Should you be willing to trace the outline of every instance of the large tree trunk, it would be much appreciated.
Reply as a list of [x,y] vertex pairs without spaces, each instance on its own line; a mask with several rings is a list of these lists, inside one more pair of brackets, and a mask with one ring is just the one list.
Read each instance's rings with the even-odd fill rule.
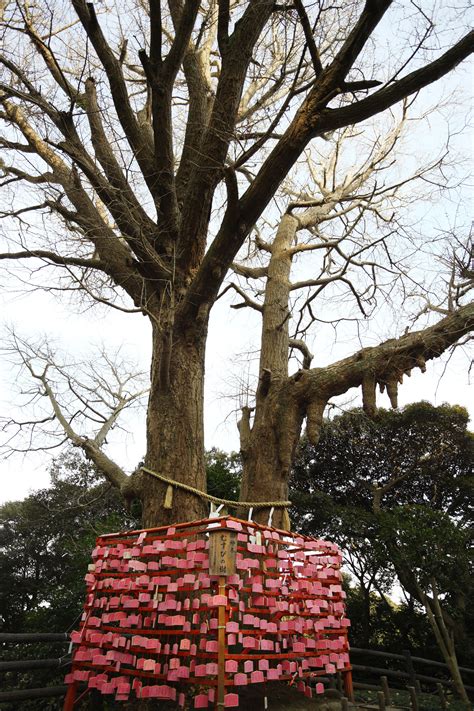
[[[284,501],[288,499],[288,480],[295,449],[299,440],[304,413],[299,407],[292,388],[288,387],[289,311],[290,274],[292,257],[289,248],[294,238],[298,224],[295,218],[288,214],[282,218],[271,248],[271,257],[262,315],[262,330],[260,364],[260,380],[257,392],[254,423],[250,427],[250,410],[244,408],[239,428],[243,463],[243,476],[241,490],[241,501]],[[272,525],[285,528],[288,524],[284,509],[276,509],[272,518]],[[257,510],[253,518],[261,523],[268,523],[270,508]]]
[[[144,466],[169,478],[205,491],[206,480],[204,457],[203,408],[203,393],[205,346],[205,333],[189,333],[173,329],[163,336],[163,330],[155,325],[153,332],[153,355],[151,373],[151,387],[147,415],[147,450]],[[168,502],[169,508],[164,507],[168,486],[145,472],[141,479],[140,494],[143,512],[143,525],[149,527],[202,518],[208,511],[208,504],[192,493],[173,487],[172,503]]]
[[[375,347],[364,348],[353,355],[326,367],[310,369],[312,356],[304,341],[290,338],[289,330],[290,312],[290,295],[293,288],[290,278],[293,257],[298,251],[295,238],[303,222],[288,211],[281,219],[273,242],[265,245],[265,250],[270,253],[263,305],[248,304],[262,312],[262,328],[259,379],[254,408],[245,406],[239,426],[243,471],[240,500],[264,502],[286,501],[288,497],[288,482],[295,451],[305,418],[308,440],[315,445],[318,441],[325,408],[330,398],[344,393],[353,387],[361,387],[364,412],[370,417],[376,414],[376,388],[386,389],[393,408],[398,407],[398,386],[415,366],[425,371],[426,360],[437,357],[472,327],[472,306],[461,307],[436,324],[421,331],[408,333],[398,339],[391,339]],[[335,190],[331,199],[306,213],[306,224],[311,225],[324,221],[333,204],[341,198]],[[291,348],[302,351],[302,368],[292,376],[288,375],[288,360]],[[274,525],[285,528],[290,523],[283,509],[277,509],[272,520]],[[254,278],[261,276],[261,269],[242,268],[237,265],[235,271],[245,277]],[[266,524],[271,506],[257,510],[253,518]]]
[[[251,431],[247,421],[247,414],[244,410],[243,418],[240,424],[241,450],[243,465],[243,473],[240,497],[242,501],[277,502],[288,500],[288,485],[290,469],[295,449],[300,437],[303,415],[299,410],[295,401],[286,395],[285,389],[275,384],[272,391],[265,396],[266,402],[259,406]],[[281,528],[287,528],[289,523],[284,509],[276,508],[272,516],[272,525]],[[259,523],[267,524],[271,507],[255,510],[252,518]]]

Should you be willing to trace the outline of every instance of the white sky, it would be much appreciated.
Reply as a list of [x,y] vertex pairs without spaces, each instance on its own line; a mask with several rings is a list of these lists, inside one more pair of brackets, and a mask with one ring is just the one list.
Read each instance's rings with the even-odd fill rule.
[[[96,310],[79,315],[46,293],[35,292],[22,296],[11,292],[12,283],[9,279],[7,262],[2,261],[0,273],[0,321],[7,325],[13,325],[25,337],[48,333],[60,342],[64,350],[85,351],[94,344],[107,343],[116,348],[124,343],[127,350],[147,371],[150,349],[148,324],[144,317],[124,315],[111,310]],[[245,382],[255,369],[255,356],[249,365],[245,356],[236,356],[256,349],[259,331],[258,317],[246,310],[229,310],[224,299],[216,304],[212,312],[207,353],[205,421],[207,447],[215,446],[228,451],[239,449],[236,424],[238,401],[229,396],[243,390],[239,380]],[[460,348],[446,364],[446,358],[429,362],[424,376],[416,369],[399,390],[399,406],[422,399],[437,405],[445,402],[464,405],[473,412],[473,392],[468,373],[469,358]],[[0,501],[21,499],[31,490],[48,485],[47,469],[50,457],[39,453],[0,461]],[[135,417],[128,424],[129,434],[118,433],[110,438],[108,453],[130,471],[145,452],[144,418]],[[356,340],[348,342],[343,330],[335,343],[330,329],[318,331],[313,342],[308,344],[315,356],[312,366],[320,366],[346,356],[361,346]],[[410,155],[405,153],[405,160],[417,161],[416,152],[435,146],[440,138],[443,145],[443,121],[432,120],[424,125],[413,141]],[[0,417],[8,417],[15,398],[15,381],[10,366],[0,352]],[[456,221],[457,205],[452,203],[432,207],[428,220],[446,225]],[[451,79],[434,85],[425,91],[422,98],[426,107],[445,98],[452,85]],[[362,333],[363,345],[373,345],[387,337],[386,323],[379,323],[377,329]],[[360,404],[359,392],[350,391],[341,401],[351,407]],[[468,157],[472,149],[464,133],[464,138],[453,139]],[[456,71],[459,86],[464,85],[469,74],[467,67]],[[379,395],[379,406],[389,407],[388,398]],[[399,323],[395,335],[400,335],[406,323]],[[449,104],[444,111],[445,118],[452,112]],[[460,109],[461,124],[467,111]],[[452,109],[457,111],[461,108],[456,104]]]
[[[124,342],[127,351],[147,369],[149,354],[149,332],[145,317],[127,316],[113,312],[104,312],[100,318],[74,315],[44,294],[39,293],[20,299],[13,299],[2,292],[1,305],[4,322],[16,324],[21,334],[29,334],[47,332],[60,340],[65,348],[84,350],[87,346],[105,342],[117,347]],[[258,334],[258,322],[247,312],[230,310],[218,301],[211,320],[207,362],[205,420],[206,432],[206,447],[214,446],[228,451],[238,449],[236,399],[229,395],[237,391],[236,379],[239,374],[246,378],[247,366],[236,361],[235,353],[248,350]],[[399,390],[399,406],[422,399],[438,405],[444,402],[463,405],[472,411],[474,400],[472,386],[469,381],[467,354],[459,350],[446,365],[446,359],[428,361],[425,375],[415,369]],[[37,453],[0,461],[0,501],[21,499],[30,491],[48,485],[47,465],[50,460],[49,454]],[[108,452],[123,466],[131,470],[145,452],[144,419],[136,416],[128,423],[129,433],[119,432],[110,438]],[[0,411],[4,417],[14,396],[14,385],[11,381],[11,370],[0,360]],[[347,355],[347,343],[328,343],[318,354],[316,365],[321,365]],[[353,407],[360,404],[360,392],[354,389],[339,401]],[[379,395],[378,406],[389,407],[387,395]],[[357,343],[352,343],[349,350],[357,350]]]

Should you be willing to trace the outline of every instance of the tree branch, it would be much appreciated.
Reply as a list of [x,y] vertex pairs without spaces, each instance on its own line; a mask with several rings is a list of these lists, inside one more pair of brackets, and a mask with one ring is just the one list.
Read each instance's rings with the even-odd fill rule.
[[219,0],[218,5],[217,36],[219,51],[223,57],[228,47],[229,36],[228,32],[230,20],[230,13],[229,0]]
[[242,409],[242,416],[237,425],[240,437],[240,451],[243,458],[248,454],[248,449],[251,439],[251,426],[250,424],[251,412],[255,409],[245,405]]
[[180,15],[180,21],[175,33],[175,37],[169,52],[163,63],[163,73],[165,82],[171,86],[182,63],[190,41],[196,18],[200,5],[200,0],[185,0],[184,6]]
[[127,88],[120,63],[115,56],[106,40],[98,22],[93,3],[82,0],[72,0],[72,4],[104,68],[107,75],[115,108],[126,137],[135,156],[142,170],[147,185],[153,197],[156,197],[155,180],[156,182],[155,168],[147,134],[141,130],[131,106]]
[[249,307],[261,313],[263,312],[263,306],[249,297],[236,283],[230,282],[220,295],[219,299],[223,295],[232,288],[243,299],[242,303],[230,305],[232,309],[237,309]]
[[[208,125],[213,102],[213,94],[210,73],[211,50],[214,45],[215,22],[211,20],[215,9],[211,4],[203,21],[203,25],[207,30],[207,35],[203,29],[198,48],[190,39],[183,61],[183,68],[189,96],[188,117],[179,167],[176,174],[176,191],[179,205],[184,204],[186,190],[191,176],[200,159],[200,148],[204,132]],[[182,6],[180,0],[170,0],[169,5],[175,29],[179,24]]]
[[239,275],[247,279],[256,279],[263,278],[268,276],[268,267],[251,267],[233,262],[231,266],[234,272]]
[[289,347],[294,348],[298,350],[302,353],[303,357],[303,369],[309,369],[313,356],[309,349],[307,345],[303,340],[299,339],[289,339]]
[[445,75],[473,52],[473,31],[438,59],[368,97],[349,106],[338,109],[324,109],[321,105],[321,87],[313,89],[300,107],[283,137],[271,152],[252,183],[239,201],[240,221],[231,228],[223,223],[194,278],[191,291],[192,303],[183,304],[183,309],[197,310],[201,303],[211,301],[217,292],[228,268],[256,221],[260,216],[281,182],[310,140],[327,132],[370,118]]
[[[115,283],[121,285],[133,300],[136,306],[140,306],[143,295],[143,278],[133,267],[132,254],[128,246],[121,241],[110,227],[102,218],[80,181],[77,170],[70,168],[34,130],[19,107],[6,99],[3,99],[2,103],[9,118],[19,129],[38,155],[50,166],[77,212],[73,214],[74,221],[81,226],[85,235],[96,248],[100,258],[107,266],[106,272],[114,279]],[[68,219],[69,213],[58,204],[50,206]],[[83,161],[87,169],[88,154]],[[92,180],[96,168],[92,165]],[[83,148],[80,144],[78,151]],[[81,160],[81,153],[77,157]]]
[[[200,3],[199,0],[186,0],[180,13],[171,47],[166,57],[163,61],[160,53],[158,61],[153,61],[153,56],[158,57],[158,44],[161,40],[161,16],[156,18],[158,26],[151,25],[151,36],[153,55],[148,59],[143,49],[140,55],[151,90],[154,143],[154,155],[156,170],[155,191],[159,200],[157,205],[161,231],[166,234],[165,239],[172,244],[176,243],[178,237],[180,217],[175,181],[172,118],[172,93],[174,81],[188,47]],[[157,2],[151,5],[153,16],[158,15]],[[155,31],[159,33],[160,37],[154,37]]]
[[[145,231],[154,230],[156,226],[140,204],[125,177],[112,149],[101,119],[101,111],[97,101],[96,85],[92,76],[85,81],[85,88],[87,104],[87,115],[91,131],[91,141],[97,158],[103,169],[108,180],[113,187],[120,192],[120,200],[125,200],[135,215],[138,222],[143,224]],[[119,202],[114,195],[113,202]],[[111,213],[115,212],[112,206]]]
[[438,357],[450,347],[454,345],[464,336],[474,330],[474,302],[463,307],[423,330],[406,334],[397,339],[391,339],[377,346],[362,349],[353,355],[324,368],[313,369],[299,373],[289,379],[300,392],[302,397],[311,397],[323,394],[327,399],[344,393],[351,388],[361,386],[366,378],[370,376],[376,382],[384,383],[396,376],[398,380],[401,375],[414,367],[425,368],[425,362]]
[[294,0],[294,4],[296,8],[304,32],[306,43],[308,47],[315,71],[317,77],[323,70],[318,50],[314,39],[313,32],[309,19],[303,4],[302,0]]
[[331,65],[327,70],[328,74],[332,74],[336,79],[338,87],[340,86],[374,30],[394,0],[366,0],[364,8],[357,22],[340,49]]
[[69,97],[72,103],[81,103],[82,97],[79,92],[67,79],[50,47],[38,33],[35,29],[28,6],[23,14],[25,22],[25,29],[32,42],[43,59],[45,64],[54,80]]
[[358,123],[388,108],[404,98],[418,91],[446,75],[474,51],[474,31],[471,31],[456,44],[436,60],[376,92],[364,99],[344,107],[336,109],[325,109],[320,116],[313,116],[311,138],[347,125]]
[[33,258],[45,259],[54,264],[64,266],[74,266],[100,270],[106,272],[107,268],[105,262],[98,259],[93,259],[63,256],[47,250],[26,250],[19,252],[10,252],[0,253],[0,260],[9,259],[15,260]]
[[208,127],[202,139],[201,156],[198,167],[191,175],[183,206],[182,223],[179,245],[183,257],[178,262],[187,272],[194,274],[201,261],[204,247],[210,208],[214,190],[222,176],[229,145],[232,139],[241,96],[253,50],[262,30],[272,13],[273,7],[273,0],[261,0],[248,4],[228,41],[228,47],[222,59],[222,64],[216,94]]
[[75,446],[80,446],[86,455],[95,465],[112,485],[120,491],[126,486],[129,480],[129,476],[111,458],[107,456],[93,440],[84,438]]

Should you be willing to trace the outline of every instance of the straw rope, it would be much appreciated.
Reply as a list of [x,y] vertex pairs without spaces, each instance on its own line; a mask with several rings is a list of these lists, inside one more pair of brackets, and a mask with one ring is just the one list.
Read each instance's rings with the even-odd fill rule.
[[286,509],[291,505],[291,501],[246,502],[223,499],[213,496],[192,486],[174,480],[156,472],[142,465],[141,470],[150,475],[173,487],[179,488],[218,505],[222,504],[234,507],[238,507],[250,509],[275,508],[282,508]]

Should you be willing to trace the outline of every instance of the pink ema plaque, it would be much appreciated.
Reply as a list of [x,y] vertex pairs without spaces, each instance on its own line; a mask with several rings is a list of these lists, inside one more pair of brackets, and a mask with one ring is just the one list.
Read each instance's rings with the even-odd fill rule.
[[[83,682],[102,693],[115,695],[115,700],[125,700],[131,696],[172,700],[184,707],[187,687],[199,687],[194,699],[194,708],[215,708],[219,666],[224,665],[225,683],[224,705],[229,708],[239,708],[238,687],[273,681],[292,682],[305,694],[323,693],[324,687],[317,677],[339,672],[350,673],[347,635],[349,622],[345,617],[344,593],[341,586],[341,556],[334,544],[227,517],[164,528],[100,536],[92,555],[92,564],[86,576],[87,594],[80,629],[70,635],[75,646],[72,671],[66,678],[67,683]],[[219,576],[209,575],[209,527],[210,523],[233,531],[236,538],[236,572],[225,578],[225,594],[219,589]],[[219,614],[225,614],[225,660],[219,657]]]

